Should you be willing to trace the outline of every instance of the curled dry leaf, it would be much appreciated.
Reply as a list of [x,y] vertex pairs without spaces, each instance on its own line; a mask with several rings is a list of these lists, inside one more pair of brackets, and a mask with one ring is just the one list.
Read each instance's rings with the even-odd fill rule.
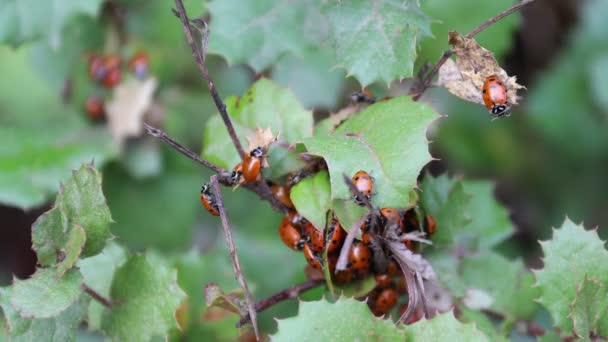
[[240,315],[247,313],[247,306],[242,289],[237,289],[227,294],[226,295],[216,283],[210,283],[205,286],[204,291],[206,304],[208,308],[218,307]]
[[[279,139],[280,132],[276,136],[272,134],[271,127],[264,129],[257,127],[253,135],[246,137],[248,143],[248,147],[246,151],[249,154],[253,150],[258,147],[263,147],[264,151],[268,151],[270,145]],[[269,165],[266,158],[262,158],[262,166],[266,169]]]
[[143,120],[145,112],[151,107],[154,92],[158,84],[156,78],[150,77],[142,81],[132,78],[125,81],[115,87],[111,97],[106,106],[107,111],[108,125],[115,141],[120,145],[129,137],[136,137],[141,135],[143,131]]
[[515,76],[511,77],[502,69],[490,51],[480,46],[474,39],[463,37],[459,32],[449,32],[449,43],[457,60],[448,59],[442,66],[439,71],[438,85],[445,87],[451,93],[467,101],[484,104],[481,91],[486,78],[494,74],[504,83],[507,90],[507,102],[512,105],[518,104],[517,90],[526,88],[517,83]]
[[453,308],[454,302],[452,297],[449,291],[440,285],[437,281],[433,280],[424,281],[424,286],[426,295],[427,303],[429,310],[433,315],[440,313],[447,312]]

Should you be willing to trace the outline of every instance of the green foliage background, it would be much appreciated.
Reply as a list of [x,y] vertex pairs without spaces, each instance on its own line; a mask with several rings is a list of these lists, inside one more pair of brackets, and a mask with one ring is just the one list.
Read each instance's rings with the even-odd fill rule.
[[[506,335],[517,319],[539,318],[551,327],[550,318],[565,331],[605,330],[606,322],[586,319],[606,307],[586,307],[607,290],[605,278],[591,276],[595,268],[563,286],[574,294],[560,302],[550,290],[542,293],[545,312],[530,302],[539,295],[521,260],[540,268],[538,256],[554,249],[534,242],[551,238],[551,227],[561,227],[565,215],[587,227],[608,227],[608,158],[608,93],[608,24],[604,19],[608,3],[600,0],[580,4],[580,18],[547,68],[516,76],[529,81],[522,105],[514,108],[510,117],[492,122],[485,108],[464,102],[439,89],[430,89],[424,97],[444,117],[433,124],[427,133],[433,157],[443,160],[449,174],[465,178],[426,177],[420,204],[439,219],[438,244],[446,243],[445,250],[432,249],[429,255],[441,280],[460,299],[465,289],[473,285],[497,296],[492,309],[504,314],[509,324],[499,327],[472,314],[468,317],[478,328],[457,325],[451,315],[442,316],[446,326],[469,337]],[[130,266],[149,274],[156,261],[162,259],[162,270],[154,280],[159,284],[170,284],[173,270],[177,270],[177,283],[189,297],[189,326],[183,331],[171,330],[175,339],[233,340],[240,332],[232,327],[237,318],[206,321],[202,285],[214,281],[226,290],[237,288],[218,220],[207,215],[198,202],[198,190],[211,174],[153,139],[145,139],[121,151],[103,126],[89,124],[81,107],[85,97],[94,90],[86,76],[86,53],[108,49],[107,41],[114,36],[106,17],[101,16],[102,1],[50,1],[44,7],[33,1],[8,0],[0,9],[0,204],[29,210],[53,203],[62,182],[66,184],[73,170],[92,160],[103,176],[103,189],[111,215],[110,231],[124,248],[142,255],[129,257],[119,274],[127,278]],[[357,31],[362,41],[354,41],[347,27],[341,35],[332,35],[332,25],[351,22],[352,16],[369,11],[363,1],[342,1],[343,5],[312,0],[271,0],[244,2],[237,0],[188,0],[185,5],[192,16],[212,15],[209,68],[222,97],[240,96],[255,82],[257,72],[294,93],[280,110],[313,111],[319,118],[347,103],[350,92],[367,83],[380,96],[389,91],[385,82],[415,75],[424,60],[434,62],[447,47],[447,30],[469,31],[483,21],[513,4],[509,1],[436,0],[399,2],[407,19],[409,51],[394,41],[366,57],[368,65],[348,64],[381,30]],[[223,137],[210,138],[212,132],[221,130],[215,107],[191,57],[178,21],[171,13],[171,1],[120,0],[115,2],[125,9],[125,31],[128,41],[124,54],[143,48],[150,54],[153,74],[161,81],[156,97],[165,112],[164,129],[178,141],[206,155]],[[280,242],[277,232],[280,216],[250,192],[223,192],[246,276],[256,298],[262,298],[303,280],[304,256],[291,252]],[[107,317],[88,303],[77,301],[78,287],[72,283],[74,297],[48,306],[63,312],[53,319],[48,311],[18,327],[34,339],[41,328],[55,327],[57,339],[72,338],[70,330],[87,309],[94,325],[120,336],[125,333],[115,317]],[[520,14],[514,14],[478,35],[477,40],[504,61],[514,48],[514,32],[522,30]],[[93,265],[79,264],[82,274],[70,270],[81,253],[71,255],[70,264],[56,266],[72,278],[88,277],[87,269],[99,263],[113,270],[128,257],[112,244]],[[259,316],[263,332],[274,333],[278,327],[272,317],[296,316],[298,303],[282,303]],[[0,300],[5,321],[12,322],[9,305],[30,309],[28,302],[18,302],[20,292],[31,290],[26,286],[1,289]],[[494,277],[519,277],[521,287],[511,292],[486,282],[486,269],[505,269]],[[64,240],[84,248],[85,253],[100,246],[79,240],[80,229],[71,227]],[[383,323],[377,323],[380,333],[431,336],[433,323],[418,326],[414,332],[384,331]],[[74,82],[74,97],[70,103],[62,104],[60,94],[67,76]],[[508,210],[492,200],[492,184],[468,179],[495,180]],[[102,294],[130,292],[111,284],[111,278],[103,280]],[[471,255],[455,262],[448,255],[457,248],[464,248]],[[566,222],[567,234],[588,238],[579,226]],[[393,63],[383,63],[391,46],[402,50]],[[9,270],[0,269],[0,286],[11,285]],[[544,270],[546,277],[537,278],[541,288],[547,284],[554,270]],[[303,295],[304,300],[320,299],[321,289]],[[307,311],[319,303],[300,307],[301,321],[306,322]],[[78,330],[78,338],[100,338],[95,333]],[[574,322],[559,321],[575,308]],[[603,245],[593,238],[603,253],[595,263],[605,263]],[[403,94],[403,87],[393,83],[390,92]],[[40,264],[55,265],[54,257],[46,256]],[[272,84],[259,92],[279,93]],[[510,237],[515,230],[507,215],[517,223],[516,237]],[[18,301],[2,303],[8,293]],[[243,30],[243,23],[253,20],[256,24]],[[268,117],[256,110],[257,121]],[[382,8],[380,14],[390,16],[392,12]],[[311,131],[310,122],[300,130]],[[346,300],[344,311],[354,304]],[[162,335],[163,329],[147,333]],[[517,306],[509,300],[518,296]],[[401,170],[412,179],[410,170]]]

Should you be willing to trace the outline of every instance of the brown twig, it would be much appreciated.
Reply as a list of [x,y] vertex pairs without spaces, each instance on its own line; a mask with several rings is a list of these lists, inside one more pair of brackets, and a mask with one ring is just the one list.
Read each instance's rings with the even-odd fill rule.
[[[310,279],[304,282],[288,288],[281,291],[271,296],[260,301],[255,304],[255,309],[258,313],[263,311],[269,308],[282,301],[295,298],[300,294],[306,291],[317,287],[324,283],[324,279]],[[250,315],[243,316],[238,323],[237,321],[236,327],[239,328],[245,324],[249,322]]]
[[[432,80],[442,66],[453,53],[451,49],[445,52],[440,59],[422,81],[420,81],[411,88],[409,92],[415,102],[421,97],[425,90],[429,88]],[[465,38],[471,38],[503,18],[517,11],[523,7],[536,0],[522,0],[521,2],[494,16],[483,23],[470,32],[465,35]]]
[[260,341],[259,333],[257,325],[257,319],[256,312],[250,291],[249,291],[246,280],[241,269],[236,247],[233,240],[232,233],[227,217],[219,182],[216,175],[211,177],[211,183],[214,189],[216,199],[223,228],[225,235],[227,245],[230,253],[233,269],[235,276],[245,293],[248,309],[251,320],[257,340]]
[[[237,136],[233,125],[226,109],[226,106],[218,92],[216,87],[209,74],[205,61],[205,56],[201,55],[206,53],[206,44],[209,31],[205,22],[200,20],[205,25],[201,47],[202,52],[198,49],[191,30],[191,25],[184,7],[182,0],[175,0],[178,16],[182,24],[184,32],[187,42],[191,48],[193,57],[203,78],[207,83],[211,95],[229,134],[236,149],[242,159],[245,158],[246,154]],[[174,15],[177,11],[173,11]]]
[[110,299],[106,298],[100,294],[98,293],[87,285],[83,283],[81,286],[85,293],[86,293],[93,299],[101,304],[107,308],[111,308],[115,303],[110,300]]

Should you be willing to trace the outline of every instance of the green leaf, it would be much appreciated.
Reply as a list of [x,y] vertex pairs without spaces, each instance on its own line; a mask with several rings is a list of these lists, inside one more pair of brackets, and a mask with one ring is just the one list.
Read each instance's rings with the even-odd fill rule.
[[[95,256],[78,260],[78,266],[83,277],[85,284],[94,290],[99,294],[107,298],[109,298],[112,279],[117,268],[125,262],[126,258],[126,254],[124,248],[110,241],[101,253]],[[97,330],[101,329],[102,312],[106,308],[96,301],[90,301],[88,309],[88,316],[87,321],[89,330]]]
[[67,271],[73,267],[78,260],[82,252],[86,242],[86,234],[83,228],[76,223],[70,231],[65,244],[63,254],[63,260],[59,263],[57,267],[58,277],[63,276]]
[[59,251],[63,250],[66,244],[67,236],[72,228],[69,223],[66,214],[57,206],[39,216],[32,226],[32,247],[37,254],[39,264],[46,266],[54,265],[57,261],[57,255]]
[[92,16],[96,15],[102,1],[100,0],[89,1],[67,0],[53,0],[41,2],[34,0],[9,0],[4,2],[0,8],[0,43],[8,43],[14,46],[19,45],[27,41],[38,39],[48,40],[51,46],[55,49],[60,48],[62,41],[61,37],[63,29],[67,22],[75,16],[81,14]]
[[470,324],[463,324],[456,320],[452,312],[447,312],[436,316],[429,320],[422,320],[412,325],[409,325],[406,330],[406,341],[488,341],[487,337],[482,333]]
[[375,194],[372,198],[372,204],[381,207],[405,207],[413,203],[409,194],[416,186],[420,169],[431,159],[428,149],[425,133],[427,127],[436,116],[435,111],[425,104],[412,101],[410,97],[400,97],[394,99],[377,103],[352,117],[338,128],[333,135],[312,137],[303,141],[308,153],[323,157],[328,165],[333,199],[351,199],[352,195],[343,179],[343,173],[350,177],[360,170],[365,170],[375,178],[374,189]]
[[319,41],[325,24],[317,9],[317,0],[298,0],[294,1],[280,0],[263,0],[245,3],[238,0],[228,0],[226,1],[212,1],[208,6],[211,15],[214,19],[210,27],[209,52],[221,55],[231,64],[247,63],[257,72],[262,71],[272,65],[282,55],[286,53],[301,55],[316,37]]
[[465,306],[460,306],[459,308],[460,314],[457,319],[463,323],[473,323],[477,329],[478,329],[491,339],[493,341],[509,341],[504,337],[499,335],[497,331],[494,323],[486,315],[479,311],[473,310]]
[[113,306],[110,310],[104,312],[102,325],[104,332],[112,338],[117,340],[146,341],[155,336],[167,336],[170,330],[177,327],[174,313],[185,296],[184,292],[180,289],[176,282],[177,275],[175,270],[170,270],[156,259],[154,263],[148,261],[148,256],[131,256],[116,272],[112,281],[111,294],[111,300],[121,303]]
[[[604,242],[600,240],[595,230],[589,231],[585,230],[582,225],[576,225],[567,218],[561,228],[554,231],[552,240],[541,242],[542,249],[544,254],[544,266],[541,270],[535,271],[536,283],[541,292],[540,303],[548,310],[556,325],[566,334],[573,333],[573,324],[569,318],[570,306],[577,297],[577,287],[584,282],[585,277],[608,274],[608,253],[604,246]],[[606,287],[606,279],[603,279],[602,287]]]
[[420,199],[421,205],[427,214],[431,215],[435,218],[437,225],[437,232],[432,238],[433,242],[440,245],[454,244],[457,243],[457,237],[461,234],[466,233],[466,227],[471,221],[468,209],[471,200],[471,196],[465,193],[463,183],[453,179],[449,179],[446,174],[436,178],[427,175],[422,182]]
[[[226,99],[226,107],[234,125],[237,135],[246,146],[245,137],[252,136],[256,128],[271,128],[273,134],[280,134],[279,140],[292,144],[312,135],[313,123],[312,113],[303,109],[291,91],[281,88],[271,81],[266,79],[262,79],[256,82],[242,97],[230,97]],[[241,160],[233,146],[222,120],[218,114],[212,117],[206,125],[203,140],[203,157],[225,168],[232,170]],[[299,167],[301,164],[292,153],[288,153],[284,148],[274,145],[269,152],[269,160],[271,177],[282,175]]]
[[307,177],[293,187],[290,192],[290,197],[299,214],[300,214],[310,221],[316,228],[323,229],[326,224],[326,216],[327,210],[331,208],[331,196],[330,191],[329,174],[325,171],[317,173],[314,177]]
[[345,75],[343,71],[333,67],[334,56],[331,50],[327,49],[312,49],[306,51],[300,58],[292,55],[285,55],[274,65],[272,72],[272,79],[282,86],[287,87],[293,91],[305,108],[327,108],[332,109],[336,107],[341,99],[341,92],[345,84]]
[[56,317],[43,319],[36,319],[22,318],[10,304],[10,300],[11,294],[10,289],[0,289],[0,305],[4,311],[8,321],[8,332],[12,341],[49,341],[54,342],[75,341],[76,330],[83,319],[86,307],[86,302],[82,300],[76,302]]
[[46,318],[55,317],[65,310],[77,300],[82,292],[82,276],[78,270],[73,269],[64,274],[61,278],[57,278],[57,270],[52,268],[38,269],[36,273],[29,279],[25,280],[18,280],[16,279],[11,290],[11,304],[19,313],[22,317],[41,318]]
[[420,9],[416,1],[379,0],[374,2],[364,1],[333,2],[323,10],[332,25],[332,40],[335,47],[338,65],[345,68],[349,75],[355,76],[364,87],[376,81],[382,81],[388,84],[392,81],[412,76],[414,63],[416,56],[416,47],[417,41],[421,36],[430,34],[430,21]]
[[323,299],[315,302],[300,302],[299,312],[296,317],[278,320],[278,332],[272,336],[272,341],[292,341],[314,336],[314,340],[325,341],[333,340],[338,341],[373,340],[383,341],[404,340],[404,329],[395,326],[394,322],[374,317],[368,308],[366,303],[352,299],[341,297],[334,303],[330,303]]
[[579,337],[586,338],[592,333],[597,336],[608,336],[608,290],[605,284],[595,277],[591,277],[585,276],[582,282],[578,285],[576,298],[570,306],[571,310],[569,316],[572,319],[574,330]]

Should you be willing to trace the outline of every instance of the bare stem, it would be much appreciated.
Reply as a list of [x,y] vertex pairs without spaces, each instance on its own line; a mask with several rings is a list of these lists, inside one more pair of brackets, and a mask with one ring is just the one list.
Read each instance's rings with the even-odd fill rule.
[[[284,300],[296,298],[300,294],[311,289],[315,288],[324,283],[324,279],[310,279],[304,282],[285,289],[271,296],[260,301],[255,304],[255,308],[256,312],[261,312],[267,309]],[[250,321],[250,316],[246,315],[235,325],[239,328]]]
[[182,24],[184,32],[187,42],[191,48],[193,57],[203,78],[207,83],[211,95],[223,121],[235,147],[242,159],[245,158],[246,154],[237,136],[233,125],[226,109],[226,106],[218,92],[213,81],[210,76],[205,62],[205,58],[202,54],[206,53],[206,42],[208,41],[208,37],[209,31],[205,22],[201,20],[205,26],[201,47],[202,52],[198,49],[191,30],[190,22],[183,4],[182,0],[174,0],[177,8],[177,14]]
[[[413,100],[416,102],[429,87],[433,78],[438,72],[440,68],[452,54],[452,50],[447,50],[442,56],[429,73],[420,81],[409,90]],[[464,36],[467,38],[471,38],[503,18],[519,10],[523,7],[535,1],[536,0],[522,0],[521,2],[492,17]]]
[[83,288],[84,292],[88,294],[91,298],[98,302],[107,308],[111,308],[115,303],[113,303],[110,299],[106,298],[100,294],[98,293],[87,285],[83,283],[81,286]]
[[257,340],[260,341],[259,333],[257,323],[256,311],[254,305],[251,294],[248,288],[246,280],[241,269],[236,247],[233,240],[231,228],[228,221],[220,186],[216,175],[211,177],[211,183],[214,189],[215,194],[218,206],[218,209],[222,223],[227,245],[230,253],[233,269],[235,276],[245,293],[248,309],[251,320]]

